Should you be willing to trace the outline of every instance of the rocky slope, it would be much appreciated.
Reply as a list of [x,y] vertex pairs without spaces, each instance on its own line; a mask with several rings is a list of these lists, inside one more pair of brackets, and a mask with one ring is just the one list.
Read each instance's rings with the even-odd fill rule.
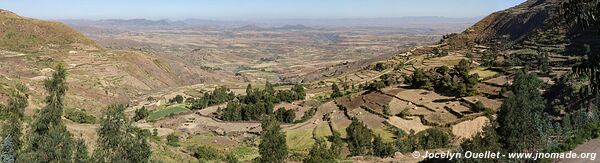
[[574,23],[559,16],[561,4],[564,0],[529,0],[519,5],[502,11],[491,14],[463,32],[459,34],[449,36],[449,38],[442,41],[451,47],[449,48],[458,49],[468,46],[478,45],[493,45],[501,49],[505,49],[509,48],[516,49],[535,49],[539,51],[545,51],[560,54],[575,55],[579,55],[583,52],[584,44],[599,44],[600,40],[598,36],[592,32],[579,30]]

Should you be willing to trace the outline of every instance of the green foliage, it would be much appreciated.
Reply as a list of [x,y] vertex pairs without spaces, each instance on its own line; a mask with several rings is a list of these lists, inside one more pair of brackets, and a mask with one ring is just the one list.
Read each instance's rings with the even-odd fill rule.
[[136,122],[146,118],[149,116],[149,111],[144,107],[146,106],[142,106],[141,108],[135,110],[135,115],[134,113],[133,121]]
[[72,160],[73,150],[74,144],[72,136],[68,131],[62,121],[64,95],[67,90],[66,77],[66,71],[62,65],[58,65],[51,79],[45,81],[44,86],[48,93],[45,101],[47,105],[41,110],[36,118],[31,125],[31,129],[27,138],[27,144],[23,154],[18,157],[18,162],[71,162]]
[[441,129],[437,128],[430,128],[428,129],[415,134],[415,133],[412,129],[409,134],[405,134],[401,129],[400,131],[395,133],[396,140],[395,141],[396,149],[400,152],[406,153],[407,152],[412,152],[416,150],[430,149],[445,148],[450,145],[451,135],[445,131]]
[[193,101],[186,101],[191,104],[191,109],[194,110],[200,110],[210,106],[220,104],[229,101],[233,100],[235,97],[234,93],[229,90],[225,86],[217,88],[211,92],[207,92],[203,94],[203,96]]
[[381,135],[377,135],[379,136],[376,136],[372,143],[373,145],[372,147],[373,155],[381,157],[386,157],[390,156],[394,153],[395,149],[394,148],[391,144],[385,143],[383,141]]
[[340,133],[337,131],[333,130],[332,135],[330,138],[331,143],[332,141],[331,150],[332,154],[335,158],[339,158],[341,153],[341,151],[344,145],[342,144],[344,143]]
[[[598,34],[600,34],[600,18],[597,16],[600,15],[600,3],[596,0],[569,0],[562,4],[561,10],[561,14],[565,20],[575,20],[568,22],[573,22],[578,25],[585,30],[590,30],[594,31]],[[578,64],[573,67],[575,73],[581,76],[586,76],[590,77],[590,84],[586,87],[582,88],[581,95],[589,97],[594,97],[600,93],[600,54],[592,54],[590,49],[596,49],[599,47],[591,47],[587,46],[587,59]]]
[[325,163],[325,162],[329,163],[333,163],[337,162],[334,153],[331,148],[327,147],[326,141],[321,138],[317,138],[315,143],[312,147],[309,152],[308,157],[303,160],[304,163]]
[[184,102],[184,97],[180,95],[176,95],[174,98],[169,100],[169,103],[175,103],[180,104]]
[[91,161],[89,157],[87,145],[86,145],[84,140],[82,139],[77,139],[75,142],[75,146],[74,150],[73,161],[75,163],[84,163],[89,162]]
[[166,138],[167,142],[167,145],[174,146],[174,147],[178,147],[179,146],[178,142],[179,144],[179,138],[180,140],[179,136],[178,136],[174,133],[169,134]]
[[351,155],[356,156],[363,155],[367,154],[371,146],[372,135],[372,131],[362,122],[355,118],[353,118],[352,122],[346,129],[347,135],[348,133],[347,140],[348,145]]
[[277,120],[283,123],[293,123],[295,118],[295,114],[294,110],[286,110],[287,109],[283,108],[284,107],[280,108],[275,112],[275,116]]
[[333,83],[331,87],[332,91],[332,93],[330,97],[333,99],[340,97],[342,97],[344,95],[341,91],[337,84],[335,83]]
[[221,154],[221,152],[214,148],[210,146],[199,146],[197,147],[191,147],[188,150],[193,152],[193,156],[198,159],[201,160],[209,161],[210,160],[219,160],[223,157]]
[[286,141],[286,135],[282,130],[278,121],[274,118],[269,116],[265,116],[261,122],[261,127],[263,130],[260,137],[261,142],[259,144],[260,162],[271,163],[280,163],[285,161],[288,155],[288,149]]
[[391,115],[390,110],[390,106],[387,104],[386,103],[383,107],[383,114],[387,116],[390,116]]
[[385,82],[381,80],[376,80],[378,81],[374,81],[370,83],[367,87],[368,90],[373,91],[379,91],[385,87],[386,86]]
[[546,134],[545,133],[547,121],[543,111],[545,107],[545,102],[538,89],[542,81],[537,76],[520,71],[518,72],[511,88],[514,95],[505,100],[500,109],[498,116],[498,122],[499,124],[498,133],[501,137],[501,141],[507,151],[512,152],[534,152],[543,149],[546,142]]
[[65,112],[65,118],[66,118],[74,122],[82,124],[94,124],[96,121],[96,117],[89,115],[85,112],[84,111],[72,108],[70,109],[66,109]]
[[434,89],[438,92],[442,94],[460,97],[472,96],[477,92],[475,88],[479,78],[478,74],[469,75],[470,65],[469,61],[463,59],[459,64],[455,66],[452,70],[446,66],[438,67],[429,71],[425,71],[421,69],[415,69],[414,73],[410,76],[405,76],[405,83],[410,85],[414,88],[427,89]]
[[228,163],[240,163],[240,162],[236,157],[234,154],[230,153],[226,156],[226,158],[225,162]]
[[112,105],[107,108],[105,115],[100,119],[100,126],[97,131],[98,135],[96,148],[93,155],[94,160],[98,162],[147,162],[151,154],[150,147],[147,141],[147,134],[144,134],[141,130],[134,127],[124,113],[125,107],[122,105]]
[[[502,145],[500,142],[500,138],[497,134],[493,125],[486,125],[482,132],[475,135],[470,139],[466,140],[460,144],[460,148],[459,148],[458,152],[465,153],[466,151],[470,151],[474,153],[485,153],[486,151],[503,152]],[[474,158],[457,158],[457,163],[476,163],[499,162],[506,162],[506,160],[496,159]]]
[[12,137],[8,136],[6,137],[5,137],[0,145],[0,162],[5,163],[14,163],[16,158],[17,148],[16,149],[13,143]]
[[[233,100],[229,102],[225,108],[219,110],[220,119],[227,121],[237,121],[260,120],[263,115],[272,115],[274,104],[283,101],[290,102],[303,99],[305,95],[303,88],[299,85],[292,87],[291,90],[275,91],[272,85],[267,82],[267,86],[264,90],[254,89],[249,84],[246,90],[247,95],[238,97],[239,100]],[[289,111],[286,113],[281,114],[281,119],[285,117],[286,123],[291,123],[295,117],[290,114],[294,111]]]
[[385,63],[378,62],[380,63],[376,63],[376,64],[373,69],[373,70],[381,72],[382,71],[386,69],[387,69],[387,65],[385,65]]
[[448,147],[450,143],[450,135],[446,132],[438,128],[430,128],[421,132],[417,133],[416,137],[417,137],[419,143],[419,147],[423,149],[431,149]]
[[315,114],[317,110],[317,109],[318,108],[314,107],[305,112],[301,118],[298,120],[294,122],[296,123],[300,123],[305,122],[312,118]]
[[9,159],[14,161],[17,156],[17,152],[21,147],[21,139],[22,133],[21,133],[24,114],[24,110],[28,105],[28,96],[26,87],[22,85],[18,84],[16,89],[10,91],[10,97],[8,102],[8,106],[4,106],[0,105],[0,112],[6,116],[6,120],[1,128],[0,135],[0,139],[4,141],[11,141],[9,142],[2,142],[7,146],[11,146],[12,149],[7,148],[3,147],[3,152],[10,152],[5,156],[12,156]]
[[398,130],[400,131],[394,133],[396,138],[395,142],[396,148],[398,151],[403,153],[412,152],[416,150],[420,149],[418,140],[415,134],[414,130],[410,130],[410,132],[409,134],[405,134],[402,130]]
[[480,101],[477,101],[476,105],[475,103],[474,111],[478,112],[485,111],[486,109],[485,105]]
[[549,61],[549,55],[546,51],[546,53],[542,53],[541,57],[538,60],[539,65],[538,67],[542,75],[549,76],[552,71]]
[[432,79],[432,75],[429,73],[427,73],[422,69],[417,68],[413,73],[411,76],[406,76],[405,79],[406,84],[408,84],[415,88],[430,89],[433,87],[433,81],[429,80]]
[[495,66],[494,63],[497,59],[497,51],[493,50],[486,50],[483,54],[481,59],[482,61],[482,66],[485,66],[490,67]]
[[298,99],[302,100],[305,99],[306,94],[303,86],[299,84],[295,84],[292,89],[292,91],[296,93],[298,95]]

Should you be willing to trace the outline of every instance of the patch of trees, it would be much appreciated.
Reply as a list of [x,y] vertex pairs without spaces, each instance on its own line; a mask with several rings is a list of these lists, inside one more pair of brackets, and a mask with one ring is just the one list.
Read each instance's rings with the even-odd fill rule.
[[186,101],[191,104],[191,109],[194,110],[200,110],[210,106],[224,103],[232,100],[235,98],[235,94],[232,92],[227,88],[223,86],[217,88],[211,92],[205,92],[201,98],[195,99],[191,101]]
[[395,149],[393,145],[388,143],[383,142],[383,137],[382,139],[381,135],[379,135],[375,137],[372,143],[372,151],[373,155],[380,157],[387,157],[392,155],[395,151]]
[[178,147],[179,146],[178,142],[179,144],[179,138],[180,140],[179,136],[174,133],[169,134],[166,138],[167,142],[167,145],[174,146],[174,147]]
[[264,130],[261,132],[259,148],[260,157],[256,159],[260,162],[269,163],[280,163],[285,162],[288,156],[288,149],[286,141],[286,137],[285,133],[282,129],[278,120],[273,117],[269,116],[264,116],[261,122],[261,128]]
[[[600,35],[600,20],[597,15],[600,15],[600,4],[593,0],[569,0],[562,4],[560,12],[561,16],[566,20],[575,20],[573,21],[566,21],[575,24],[584,30],[590,30],[596,32],[597,35]],[[600,55],[593,53],[599,51],[591,49],[597,49],[600,47],[590,47],[590,44],[586,48],[586,52],[587,58],[573,67],[574,71],[577,75],[590,77],[590,84],[581,88],[580,94],[590,98],[597,96],[600,92]]]
[[[111,106],[100,120],[100,126],[98,129],[98,134],[97,145],[92,156],[88,154],[87,147],[82,139],[73,137],[64,124],[61,119],[63,115],[64,105],[64,96],[67,90],[66,77],[66,71],[62,65],[59,65],[50,79],[44,82],[44,87],[49,95],[45,98],[46,106],[38,112],[31,123],[26,135],[22,135],[21,130],[23,122],[23,110],[27,105],[27,96],[25,87],[20,86],[13,92],[6,108],[11,116],[6,124],[2,126],[0,134],[2,140],[0,158],[4,162],[148,162],[150,155],[150,147],[146,140],[146,134],[142,134],[142,131],[132,126],[129,120],[124,113],[125,108],[122,106]],[[22,143],[21,139],[25,139]]]
[[439,48],[435,47],[437,48],[433,48],[432,51],[432,56],[429,57],[441,57],[448,56],[448,54],[449,54],[447,50]]
[[470,62],[464,59],[452,69],[446,66],[438,67],[429,71],[425,71],[421,69],[415,69],[414,73],[410,76],[405,76],[405,83],[409,85],[414,88],[434,90],[441,94],[454,96],[461,97],[471,96],[477,93],[475,87],[478,82],[479,77],[478,74],[469,75],[470,66]]
[[65,112],[65,118],[66,118],[74,122],[82,124],[84,123],[87,124],[92,124],[96,122],[96,117],[93,116],[86,113],[85,110],[80,110],[72,108],[70,109],[66,109]]
[[[234,100],[229,102],[225,108],[219,110],[221,119],[227,121],[239,121],[260,120],[263,115],[273,115],[274,113],[273,108],[275,103],[286,101],[292,102],[292,101],[304,99],[305,95],[304,89],[301,85],[297,84],[289,90],[285,90],[275,91],[272,85],[267,82],[265,90],[253,89],[251,85],[248,85],[245,96],[239,96]],[[281,113],[282,121],[291,123],[295,117],[295,115],[291,116],[291,112],[285,113]]]
[[304,163],[313,163],[334,162],[338,162],[335,160],[340,157],[342,146],[343,148],[343,141],[339,132],[335,131],[334,130],[332,136],[330,136],[331,145],[328,147],[325,139],[321,138],[315,138],[315,143],[310,149],[308,157],[303,160]]
[[443,148],[448,147],[450,143],[451,136],[448,132],[438,128],[430,128],[415,134],[415,132],[411,130],[407,135],[405,132],[396,132],[396,138],[395,144],[398,151],[403,153],[410,152],[418,150],[430,149]]
[[316,114],[317,109],[318,108],[314,107],[305,112],[301,118],[298,120],[294,122],[296,123],[300,123],[305,122],[309,120],[311,118]]
[[498,133],[501,137],[501,143],[503,143],[506,150],[513,152],[533,152],[542,150],[547,142],[548,138],[545,132],[548,128],[548,116],[543,112],[545,108],[545,102],[538,89],[543,82],[535,75],[520,71],[519,71],[516,76],[511,89],[514,95],[505,100],[499,110],[497,120],[499,124]]
[[[517,75],[510,89],[513,94],[502,105],[496,120],[491,116],[487,116],[493,121],[485,127],[482,133],[476,135],[470,139],[461,143],[459,151],[469,151],[476,152],[489,151],[512,152],[533,152],[537,151],[552,152],[558,153],[570,150],[579,144],[583,143],[587,140],[600,136],[600,115],[596,107],[600,104],[600,100],[593,106],[583,106],[587,109],[581,109],[567,114],[559,119],[551,119],[549,114],[545,113],[545,101],[540,93],[539,88],[542,82],[536,75],[520,71]],[[460,160],[459,158],[458,162],[486,162],[491,161],[478,159]],[[494,162],[507,162],[507,160],[494,160]]]
[[221,152],[214,148],[210,146],[197,146],[193,147],[189,147],[188,150],[192,152],[192,156],[193,156],[199,160],[203,161],[207,161],[218,160],[222,159],[223,157],[221,154]]
[[295,118],[295,111],[291,109],[287,110],[286,109],[282,107],[283,108],[279,108],[274,114],[277,120],[284,123],[293,123]]
[[347,141],[348,147],[352,156],[366,155],[371,147],[372,136],[372,132],[364,123],[359,120],[355,118],[353,118],[352,123],[346,128],[347,134],[348,132]]
[[139,121],[148,117],[149,115],[149,111],[144,107],[146,106],[142,106],[141,108],[135,110],[135,112],[134,116],[132,120],[135,122]]
[[185,99],[184,98],[184,97],[180,95],[176,95],[175,97],[169,100],[169,103],[175,103],[179,104],[183,103]]

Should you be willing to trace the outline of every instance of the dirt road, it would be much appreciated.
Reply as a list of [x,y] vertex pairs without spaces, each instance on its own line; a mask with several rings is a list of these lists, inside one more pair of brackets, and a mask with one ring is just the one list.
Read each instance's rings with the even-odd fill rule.
[[[586,153],[596,153],[596,154],[600,153],[600,138],[598,138],[589,141],[583,144],[578,146],[574,149],[572,151],[577,154]],[[599,158],[595,158],[595,160],[591,160],[590,158],[578,158],[576,159],[568,159],[558,160],[559,163],[580,163],[597,162]]]

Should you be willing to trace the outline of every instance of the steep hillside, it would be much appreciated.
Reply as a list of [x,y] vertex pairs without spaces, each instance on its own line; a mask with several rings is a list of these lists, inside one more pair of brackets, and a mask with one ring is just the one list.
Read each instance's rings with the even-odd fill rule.
[[6,50],[28,52],[33,52],[48,49],[87,49],[91,50],[100,48],[95,43],[95,42],[85,37],[76,31],[61,23],[25,18],[19,16],[9,11],[3,10],[0,9],[0,35],[0,49]]
[[[600,37],[593,32],[580,30],[571,20],[564,20],[559,14],[562,0],[529,0],[519,5],[502,11],[491,14],[463,32],[455,35],[450,35],[441,43],[446,43],[451,49],[459,49],[476,45],[490,45],[502,49],[510,48],[515,50],[522,49],[532,49],[541,52],[547,52],[566,55],[581,55],[585,49],[585,44],[592,45],[592,47],[598,47],[600,41]],[[590,49],[593,51],[599,49]]]
[[66,100],[68,107],[85,109],[97,115],[109,104],[118,103],[127,103],[141,99],[145,99],[146,95],[183,86],[201,83],[222,82],[221,80],[236,81],[232,74],[221,72],[204,70],[185,64],[180,60],[141,51],[121,50],[112,50],[103,48],[73,29],[60,23],[24,18],[3,9],[0,14],[0,62],[0,100],[6,99],[7,91],[1,88],[12,86],[16,83],[21,83],[27,86],[31,91],[31,103],[26,112],[31,113],[35,109],[39,109],[43,102],[45,92],[43,88],[43,81],[49,77],[56,65],[62,64],[67,68],[69,89]]
[[496,43],[500,41],[509,42],[517,42],[526,37],[539,28],[543,26],[545,22],[551,18],[559,6],[560,0],[529,0],[519,5],[502,11],[495,12],[486,17],[462,33],[453,37],[446,42],[455,47],[460,47],[465,45],[482,44],[489,44]]

